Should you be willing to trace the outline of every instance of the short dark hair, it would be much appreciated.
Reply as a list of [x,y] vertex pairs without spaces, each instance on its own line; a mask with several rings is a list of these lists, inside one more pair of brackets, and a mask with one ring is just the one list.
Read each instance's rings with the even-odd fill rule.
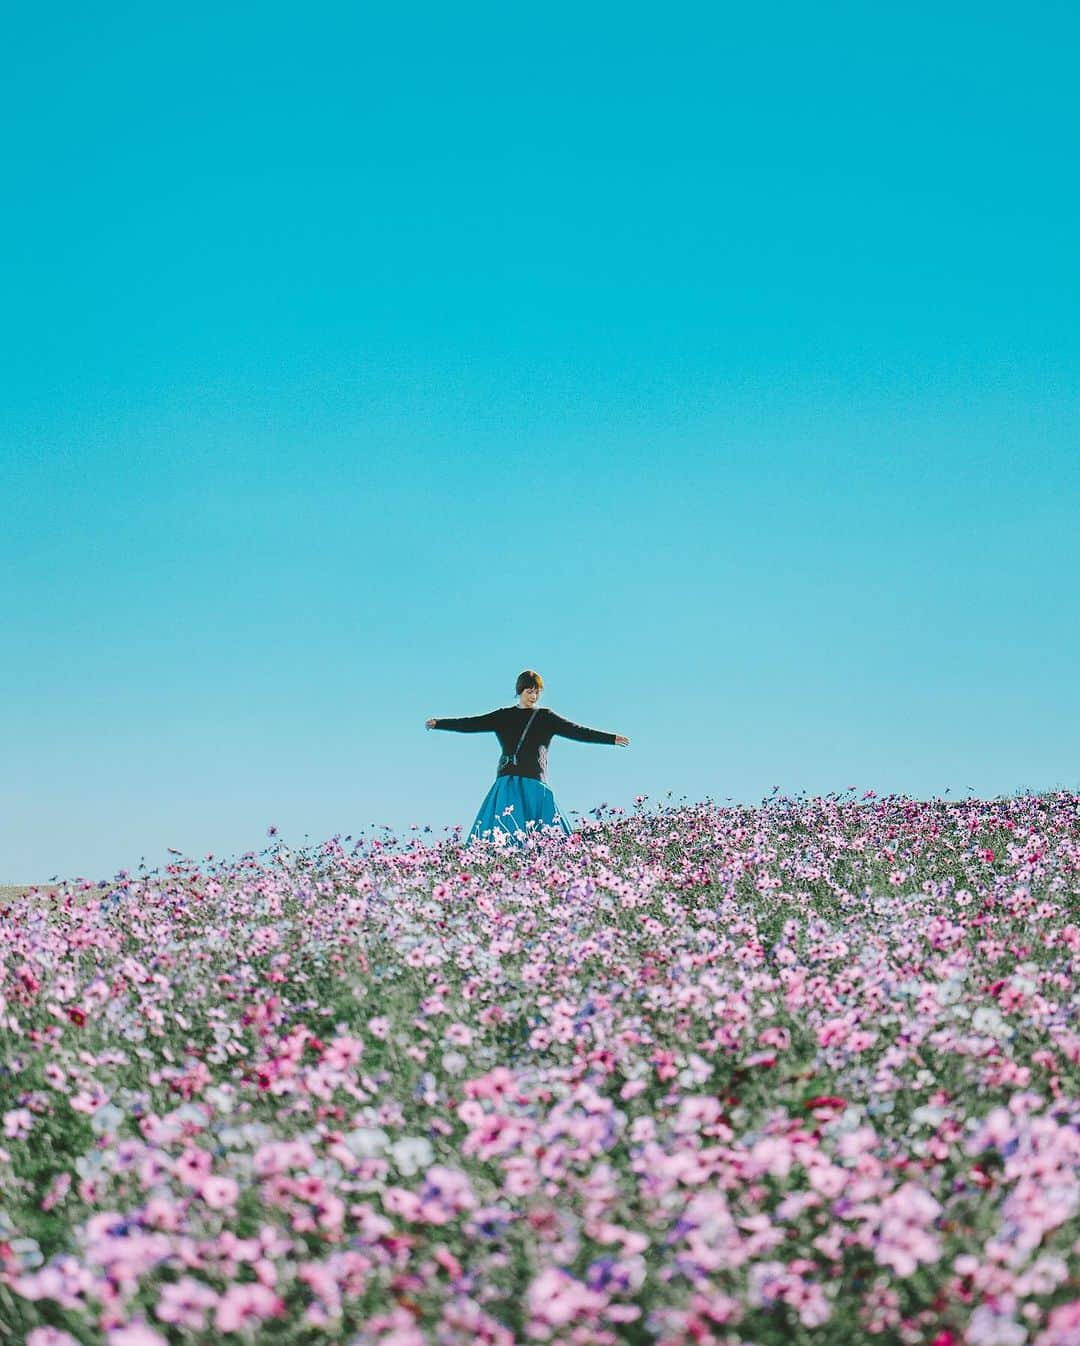
[[542,690],[544,685],[543,680],[540,674],[534,670],[528,669],[518,675],[516,682],[516,694],[520,695],[526,688],[535,688]]

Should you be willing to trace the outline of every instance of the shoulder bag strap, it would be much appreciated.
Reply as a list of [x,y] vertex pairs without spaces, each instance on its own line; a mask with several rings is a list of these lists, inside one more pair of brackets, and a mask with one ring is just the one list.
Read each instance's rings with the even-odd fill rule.
[[538,712],[538,708],[533,710],[524,728],[513,753],[506,756],[507,765],[512,763],[516,765],[517,755],[531,725],[532,721]]

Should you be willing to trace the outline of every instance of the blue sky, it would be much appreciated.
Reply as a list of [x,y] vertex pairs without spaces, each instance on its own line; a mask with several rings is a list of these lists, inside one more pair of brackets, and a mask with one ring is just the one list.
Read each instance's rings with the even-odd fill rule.
[[0,107],[9,131],[0,240],[2,416],[0,883],[110,874],[176,847],[195,855],[259,848],[271,823],[295,843],[382,826],[469,824],[495,770],[495,738],[425,732],[426,717],[478,713],[510,702],[519,669],[541,669],[547,706],[632,740],[629,750],[554,742],[549,780],[565,810],[672,797],[757,800],[772,790],[991,794],[1080,783],[1076,523],[1080,499],[1076,15],[1072,7],[990,4],[297,6],[217,4],[159,13],[136,6],[25,8],[8,22]]

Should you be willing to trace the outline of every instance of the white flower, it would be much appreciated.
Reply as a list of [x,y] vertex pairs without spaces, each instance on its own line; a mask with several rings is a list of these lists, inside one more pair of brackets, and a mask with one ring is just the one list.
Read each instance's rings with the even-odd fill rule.
[[389,1143],[389,1138],[386,1132],[380,1128],[365,1127],[351,1131],[344,1136],[343,1142],[347,1149],[358,1159],[365,1159],[379,1156],[385,1151]]
[[96,1110],[90,1117],[90,1126],[95,1134],[115,1133],[119,1125],[124,1119],[125,1113],[114,1104],[109,1102]]
[[953,1004],[959,1000],[963,994],[964,986],[963,980],[955,977],[941,983],[937,990],[937,997],[940,1004],[945,1005]]
[[995,1007],[981,1006],[973,1012],[971,1023],[973,1031],[995,1037],[1003,1037],[1008,1035],[1009,1030],[999,1011]]
[[30,1270],[43,1264],[44,1258],[38,1243],[30,1237],[18,1237],[10,1240],[9,1247],[21,1268],[25,1270]]
[[205,1097],[218,1113],[228,1114],[233,1111],[236,1102],[234,1089],[227,1087],[212,1086],[205,1091]]
[[1022,1346],[1030,1339],[1027,1330],[1010,1317],[995,1313],[989,1306],[981,1305],[972,1313],[965,1332],[965,1341],[972,1346]]
[[390,1153],[399,1172],[404,1176],[410,1176],[423,1168],[430,1166],[434,1159],[434,1150],[427,1138],[406,1136],[394,1141],[390,1148]]
[[468,1066],[468,1059],[463,1053],[456,1051],[448,1051],[442,1055],[442,1064],[447,1073],[453,1075],[458,1075]]
[[105,1164],[105,1156],[99,1151],[94,1150],[87,1154],[76,1157],[74,1166],[77,1173],[81,1178],[93,1180],[103,1172]]
[[686,1073],[690,1074],[692,1085],[699,1085],[705,1082],[713,1072],[713,1066],[698,1054],[691,1052],[687,1056],[688,1063]]
[[207,1119],[204,1107],[193,1103],[184,1103],[171,1114],[172,1118],[181,1123],[188,1122],[202,1129],[206,1126]]

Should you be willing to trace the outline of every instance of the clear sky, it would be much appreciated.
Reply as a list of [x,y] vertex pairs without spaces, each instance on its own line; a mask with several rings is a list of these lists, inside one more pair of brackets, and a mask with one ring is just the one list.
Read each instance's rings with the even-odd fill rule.
[[864,789],[959,796],[1078,785],[1080,386],[1077,16],[1074,6],[990,3],[293,5],[23,5],[6,19],[0,101],[5,135],[0,273],[5,312],[0,359],[0,726],[0,883],[109,875],[178,850],[225,855],[263,846],[268,824],[297,845],[384,824],[468,825],[495,772],[496,739],[425,731],[426,717],[476,714],[513,701],[516,673],[536,666],[559,713],[631,737],[629,750],[554,741],[549,782],[567,812],[666,796],[757,801],[767,793]]

